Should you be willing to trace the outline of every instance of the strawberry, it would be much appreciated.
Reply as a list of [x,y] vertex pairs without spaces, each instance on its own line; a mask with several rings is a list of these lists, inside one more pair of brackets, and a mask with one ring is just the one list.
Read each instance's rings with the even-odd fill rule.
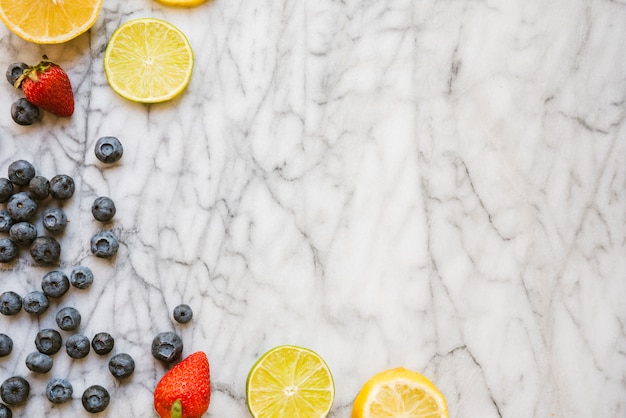
[[59,66],[53,63],[44,55],[42,61],[38,64],[28,68],[24,71],[23,75],[18,78],[15,84],[16,87],[21,83],[22,89],[27,100],[31,103],[49,112],[62,117],[68,117],[72,115],[74,111],[74,97],[70,81],[66,72]]
[[166,373],[157,384],[154,393],[154,406],[160,418],[199,418],[208,410],[210,399],[210,371],[208,359],[204,352],[199,351],[188,356]]

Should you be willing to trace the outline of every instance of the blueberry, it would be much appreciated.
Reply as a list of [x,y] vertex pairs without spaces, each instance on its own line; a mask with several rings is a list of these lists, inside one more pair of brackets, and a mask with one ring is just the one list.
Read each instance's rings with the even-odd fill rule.
[[28,369],[36,373],[47,373],[52,369],[53,365],[53,360],[49,355],[38,352],[32,352],[26,357],[25,362]]
[[45,229],[53,233],[59,233],[65,230],[68,222],[67,216],[63,210],[59,208],[48,208],[44,210],[42,217],[42,222]]
[[13,194],[14,186],[13,188],[13,183],[7,178],[2,177],[1,179],[0,177],[0,202],[4,203],[4,202],[8,201],[9,197]]
[[38,207],[37,203],[25,192],[17,192],[10,197],[6,205],[6,209],[13,220],[18,221],[26,221],[32,219],[36,212]]
[[12,412],[10,409],[10,408],[3,404],[0,404],[0,418],[12,418]]
[[76,330],[79,326],[81,322],[81,316],[79,312],[75,308],[71,307],[65,307],[58,311],[55,318],[56,322],[60,329],[65,331],[69,331]]
[[78,359],[86,357],[89,353],[90,349],[90,343],[89,338],[84,335],[80,334],[73,334],[66,339],[66,352],[71,358]]
[[49,401],[53,403],[58,404],[66,402],[70,400],[73,393],[73,388],[71,384],[65,379],[56,378],[49,381],[46,387],[46,395]]
[[50,179],[49,183],[50,187],[50,194],[53,199],[60,200],[65,200],[70,198],[74,195],[75,187],[74,180],[70,176],[63,174],[59,174]]
[[96,141],[95,148],[95,154],[98,160],[105,163],[114,163],[120,160],[123,154],[123,148],[121,143],[118,138],[111,136],[105,136],[100,138]]
[[36,201],[43,201],[49,196],[50,184],[48,179],[42,176],[36,176],[32,178],[28,185],[28,191],[33,199]]
[[12,291],[7,291],[0,294],[0,313],[8,316],[15,315],[21,311],[22,307],[22,299],[20,295]]
[[190,306],[186,304],[180,304],[174,308],[173,313],[174,318],[177,322],[182,324],[187,323],[192,319],[193,314],[192,310]]
[[38,236],[30,247],[30,253],[34,261],[39,265],[46,266],[58,264],[60,257],[61,247],[57,240],[52,237],[46,236]]
[[113,200],[105,196],[100,197],[96,198],[92,205],[91,209],[93,217],[97,220],[101,222],[107,222],[111,220],[114,216],[116,212],[116,208]]
[[27,64],[20,62],[14,62],[9,65],[6,71],[6,78],[9,83],[14,87],[21,88],[21,82],[17,87],[15,85],[18,79],[23,75],[25,70],[31,68]]
[[44,313],[49,307],[49,301],[47,297],[43,292],[39,291],[31,291],[24,297],[23,302],[23,308],[27,313],[35,315],[40,315]]
[[109,361],[108,366],[109,370],[113,376],[119,379],[127,378],[132,375],[135,369],[135,363],[132,357],[128,354],[124,353],[120,353],[113,356]]
[[18,247],[16,243],[9,238],[4,238],[0,238],[0,263],[7,263],[11,262],[17,258],[18,254]]
[[0,386],[0,396],[5,403],[11,405],[21,405],[27,400],[30,390],[30,385],[27,380],[20,376],[13,376],[5,380]]
[[38,106],[30,102],[24,98],[20,98],[12,104],[11,109],[11,115],[13,120],[18,124],[24,126],[28,126],[33,124],[39,120],[41,114],[40,109]]
[[11,163],[8,168],[8,178],[13,184],[23,186],[27,185],[30,181],[35,175],[35,169],[33,165],[29,162],[25,160],[16,160]]
[[7,335],[3,333],[0,333],[0,357],[4,357],[9,355],[11,353],[13,346],[13,342],[11,338]]
[[37,231],[34,225],[30,223],[25,221],[21,221],[16,223],[12,225],[9,231],[9,237],[19,246],[28,246],[33,243],[37,236]]
[[104,332],[100,332],[95,335],[91,343],[92,347],[97,354],[101,355],[108,354],[113,349],[114,345],[114,338],[108,333]]
[[55,354],[61,349],[62,345],[62,339],[61,335],[57,330],[53,329],[41,329],[37,334],[35,340],[35,345],[38,351],[44,354],[51,355]]
[[89,287],[93,282],[94,277],[92,272],[90,268],[86,266],[76,266],[72,271],[69,278],[71,285],[79,289],[85,289]]
[[67,276],[63,271],[58,270],[54,270],[45,274],[42,280],[41,286],[44,294],[50,298],[57,298],[61,297],[69,290],[70,284],[69,280]]
[[14,222],[10,215],[6,209],[0,209],[0,232],[9,232],[11,227],[12,226]]
[[119,242],[116,236],[113,232],[109,230],[97,232],[91,239],[91,251],[96,257],[103,258],[111,258],[115,256],[119,248]]
[[169,331],[160,333],[153,339],[151,349],[153,357],[165,363],[172,363],[180,358],[183,350],[183,343],[180,336],[174,332]]
[[86,411],[92,413],[96,413],[104,411],[107,407],[110,401],[110,396],[107,390],[103,387],[99,385],[92,385],[86,389],[83,393],[82,398],[82,404]]

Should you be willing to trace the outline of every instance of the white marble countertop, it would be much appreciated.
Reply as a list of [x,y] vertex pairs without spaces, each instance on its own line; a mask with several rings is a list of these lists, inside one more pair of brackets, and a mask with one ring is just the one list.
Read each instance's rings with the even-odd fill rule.
[[[64,206],[71,223],[61,239],[63,271],[81,263],[94,269],[95,283],[87,291],[72,290],[37,321],[27,314],[0,318],[1,330],[14,338],[14,352],[0,361],[0,380],[16,374],[29,378],[32,388],[28,404],[13,409],[15,417],[88,417],[79,400],[83,389],[92,383],[107,386],[113,399],[102,417],[153,418],[152,390],[165,369],[150,356],[150,343],[157,332],[175,330],[183,337],[185,354],[203,349],[212,366],[212,402],[206,417],[247,417],[244,379],[260,354],[279,344],[297,344],[315,350],[328,362],[336,382],[336,398],[331,418],[349,418],[353,399],[364,382],[376,372],[400,365],[426,374],[446,395],[451,417],[626,417],[626,54],[626,2],[619,0],[565,1],[460,1],[214,0],[194,9],[171,9],[152,1],[106,0],[93,30],[63,45],[30,45],[0,26],[0,69],[15,61],[37,62],[43,53],[66,69],[76,92],[75,115],[67,120],[47,114],[37,126],[21,127],[12,122],[9,105],[20,96],[5,82],[0,83],[0,177],[14,159],[29,159],[43,176],[65,173],[74,176],[77,194]],[[186,93],[172,102],[149,106],[131,103],[117,96],[107,85],[102,63],[106,42],[117,26],[135,17],[161,17],[185,31],[195,51],[195,70]],[[116,339],[116,351],[132,354],[138,366],[129,382],[119,383],[107,371],[106,360],[93,353],[78,362],[59,352],[50,375],[36,376],[23,365],[38,329],[54,325],[54,311],[69,304],[83,313],[82,334],[109,331]],[[101,228],[88,210],[96,196],[110,195],[119,209],[111,227],[120,235],[121,248],[113,262],[94,258],[89,251],[89,238]],[[24,295],[38,288],[46,268],[34,267],[26,255],[16,264],[0,267],[0,291],[12,290]],[[120,164],[105,166],[94,157],[93,144],[102,135],[118,136],[126,149]],[[43,392],[50,376],[67,378],[74,384],[74,401],[54,408]],[[182,326],[172,321],[172,308],[183,301],[195,309],[192,323]]]

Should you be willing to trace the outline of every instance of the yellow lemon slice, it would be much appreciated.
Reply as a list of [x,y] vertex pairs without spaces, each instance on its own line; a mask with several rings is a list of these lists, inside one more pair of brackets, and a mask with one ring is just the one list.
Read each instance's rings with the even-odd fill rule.
[[183,7],[189,7],[196,6],[203,3],[207,1],[208,0],[157,0],[158,2],[168,6]]
[[333,404],[335,391],[333,378],[327,365],[319,355],[309,349],[293,346],[279,346],[270,350],[259,358],[248,374],[246,385],[246,393],[248,408],[254,418],[323,418],[327,416]]
[[379,373],[366,382],[354,401],[352,418],[448,418],[448,413],[445,398],[432,382],[422,375],[404,368],[396,368]]
[[194,59],[192,49],[184,33],[173,25],[163,20],[151,18],[140,18],[129,21],[118,28],[112,35],[104,53],[104,69],[109,84],[114,91],[128,100],[144,103],[153,103],[162,102],[176,97],[187,87],[192,74]]
[[0,18],[11,31],[27,41],[40,44],[55,44],[68,41],[85,32],[93,26],[99,14],[103,0],[64,0],[60,1],[48,0],[0,0]]

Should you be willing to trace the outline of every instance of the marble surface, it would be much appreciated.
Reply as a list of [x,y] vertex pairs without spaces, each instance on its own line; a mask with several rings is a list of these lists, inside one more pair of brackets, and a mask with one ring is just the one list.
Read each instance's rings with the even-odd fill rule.
[[[106,0],[93,30],[63,45],[30,45],[0,26],[0,69],[17,60],[34,63],[44,53],[68,70],[78,103],[74,116],[65,120],[48,114],[36,126],[20,127],[10,119],[10,103],[21,96],[6,83],[0,89],[0,174],[16,159],[29,159],[43,176],[72,174],[78,186],[74,198],[63,206],[72,222],[60,240],[64,250],[59,268],[67,272],[80,263],[92,268],[97,279],[89,290],[72,290],[38,320],[26,314],[0,318],[1,330],[14,337],[14,353],[0,360],[0,380],[15,374],[26,376],[33,386],[28,404],[13,409],[15,417],[86,417],[79,396],[89,384],[102,384],[113,397],[103,417],[153,418],[152,389],[166,369],[150,356],[150,342],[157,332],[175,330],[184,338],[184,354],[205,350],[212,366],[212,402],[207,417],[247,417],[244,379],[259,355],[278,344],[296,344],[314,349],[328,362],[336,382],[336,399],[330,418],[348,418],[358,389],[374,373],[400,365],[426,374],[447,397],[451,417],[626,417],[626,153],[626,2],[619,0],[557,1],[313,0],[214,0],[194,9],[167,8],[154,1]],[[108,87],[102,64],[104,47],[115,28],[134,17],[158,17],[170,21],[186,33],[194,49],[196,66],[187,92],[172,102],[148,106],[126,102]],[[107,372],[107,356],[70,361],[65,353],[56,354],[53,372],[37,377],[23,365],[38,329],[54,325],[54,311],[69,304],[84,314],[80,332],[89,336],[104,330],[116,336],[116,352],[130,352],[138,366],[132,379],[119,383]],[[0,291],[12,290],[22,294],[38,288],[46,268],[35,267],[25,253],[16,264],[0,267]],[[88,239],[105,226],[120,235],[121,250],[111,263],[91,256]],[[117,135],[126,150],[120,163],[109,167],[97,161],[92,150],[97,137]],[[74,384],[74,400],[67,405],[51,406],[43,392],[50,376],[67,378]],[[98,195],[112,196],[119,209],[113,223],[103,226],[91,218],[90,204]],[[172,308],[183,301],[196,313],[192,323],[182,326],[172,321]]]

